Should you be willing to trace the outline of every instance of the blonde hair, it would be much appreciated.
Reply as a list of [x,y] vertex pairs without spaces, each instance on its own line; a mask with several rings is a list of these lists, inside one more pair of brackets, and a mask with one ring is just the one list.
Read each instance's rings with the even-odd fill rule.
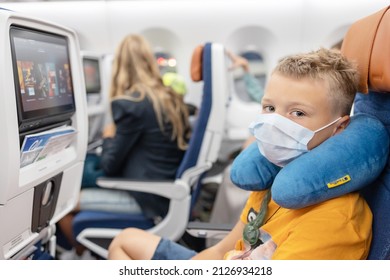
[[172,123],[172,131],[171,140],[176,139],[178,147],[184,151],[187,147],[187,141],[189,134],[188,110],[181,97],[170,88],[164,86],[161,77],[156,60],[148,43],[142,36],[136,35],[128,35],[122,41],[117,49],[112,72],[110,94],[111,99],[128,99],[137,102],[143,101],[146,96],[152,103],[161,131],[164,132],[164,123]]
[[319,50],[303,54],[300,54],[289,56],[281,60],[273,71],[295,79],[302,79],[306,78],[314,80],[322,80],[326,82],[328,87],[328,91],[332,100],[333,100],[334,110],[345,115],[349,115],[356,93],[358,90],[359,74],[356,65],[349,61],[341,54],[339,50],[320,48]]

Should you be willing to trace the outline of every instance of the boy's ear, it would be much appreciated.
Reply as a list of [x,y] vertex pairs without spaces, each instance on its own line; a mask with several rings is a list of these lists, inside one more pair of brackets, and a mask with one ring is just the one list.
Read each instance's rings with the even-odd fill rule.
[[349,125],[350,121],[350,116],[348,115],[343,116],[339,121],[338,121],[334,132],[333,135],[335,135],[341,132]]

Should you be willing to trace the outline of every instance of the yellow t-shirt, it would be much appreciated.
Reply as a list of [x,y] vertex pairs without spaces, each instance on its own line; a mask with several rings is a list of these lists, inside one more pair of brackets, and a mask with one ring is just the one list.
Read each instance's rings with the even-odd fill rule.
[[[260,228],[263,244],[254,250],[250,256],[250,259],[366,259],[370,248],[372,229],[372,214],[365,200],[357,193],[351,193],[346,195],[326,201],[316,205],[294,210],[280,207],[271,199],[268,205],[268,212],[265,218],[265,224]],[[252,192],[241,215],[241,219],[245,224],[254,219],[259,211],[260,205],[265,192]],[[236,250],[243,251],[247,250],[243,241],[239,240],[236,245]]]

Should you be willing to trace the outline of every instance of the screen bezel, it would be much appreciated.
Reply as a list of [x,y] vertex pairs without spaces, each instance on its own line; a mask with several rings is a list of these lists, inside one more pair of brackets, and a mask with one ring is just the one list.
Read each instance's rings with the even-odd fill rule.
[[[19,132],[24,132],[30,130],[34,130],[41,127],[55,123],[61,123],[71,118],[76,109],[74,87],[72,76],[72,70],[71,59],[69,49],[69,42],[67,37],[61,35],[39,30],[19,26],[15,25],[11,25],[9,31],[11,47],[11,51],[15,91],[18,115]],[[34,40],[41,42],[64,46],[66,50],[66,57],[69,68],[69,76],[71,88],[71,103],[39,109],[26,111],[22,100],[17,61],[14,38],[18,38]]]

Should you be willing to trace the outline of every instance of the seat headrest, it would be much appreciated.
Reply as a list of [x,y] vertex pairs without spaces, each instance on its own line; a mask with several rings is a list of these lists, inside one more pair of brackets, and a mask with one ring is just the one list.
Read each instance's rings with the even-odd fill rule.
[[349,59],[357,63],[360,75],[359,91],[363,93],[368,93],[369,89],[378,92],[390,92],[390,52],[388,51],[390,47],[390,6],[385,8],[352,24],[343,41],[341,52]]
[[190,71],[191,73],[191,79],[195,82],[201,81],[203,79],[202,74],[202,58],[204,45],[198,45],[194,50],[192,55]]

